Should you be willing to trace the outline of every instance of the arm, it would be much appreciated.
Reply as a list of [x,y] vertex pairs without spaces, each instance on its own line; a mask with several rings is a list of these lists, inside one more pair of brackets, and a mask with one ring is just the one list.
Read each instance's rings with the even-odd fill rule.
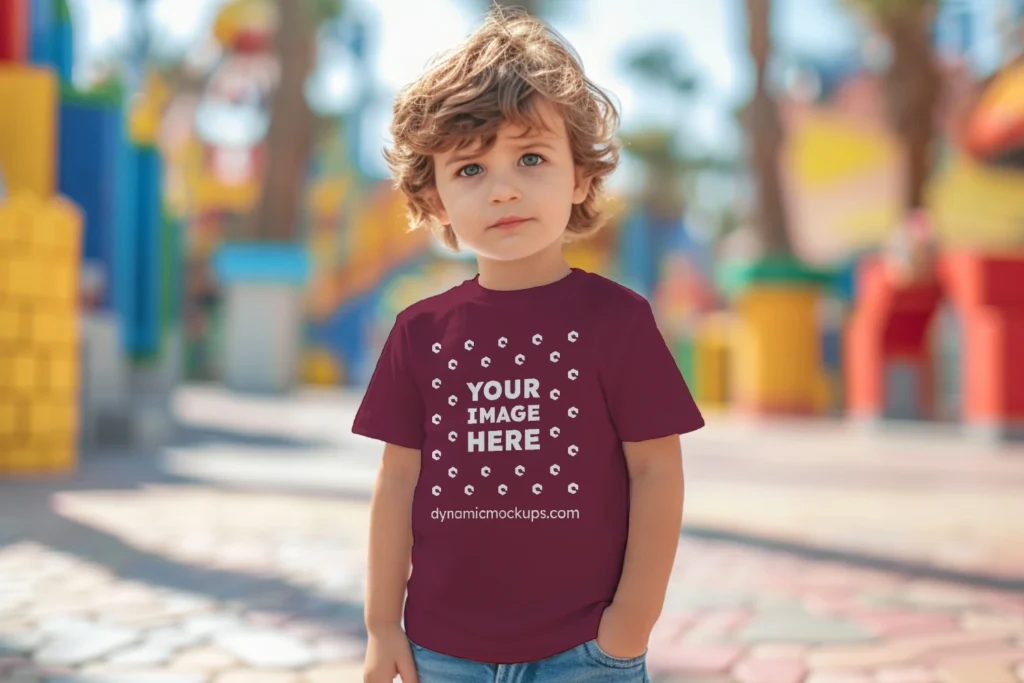
[[420,471],[420,454],[416,450],[388,444],[385,448],[371,503],[367,587],[365,620],[368,632],[394,629],[400,626],[407,582],[411,566],[411,548],[412,544],[411,511],[413,495]]
[[412,533],[411,528],[411,506],[420,468],[420,453],[416,450],[388,444],[385,449],[371,504],[369,549],[365,619],[368,635],[367,650],[364,662],[364,683],[391,683],[398,674],[404,683],[418,683],[418,677],[410,645],[401,626],[402,611],[411,564]]
[[630,479],[630,513],[628,538],[622,575],[613,602],[605,611],[598,638],[602,649],[613,656],[632,657],[643,653],[654,625],[661,613],[678,544],[682,517],[683,495],[683,476],[680,440],[678,434],[641,442],[623,442]]

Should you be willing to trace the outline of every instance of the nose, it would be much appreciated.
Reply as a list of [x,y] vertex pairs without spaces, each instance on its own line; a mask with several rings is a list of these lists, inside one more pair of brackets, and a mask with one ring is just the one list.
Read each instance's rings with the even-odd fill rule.
[[502,177],[495,178],[490,189],[490,203],[493,205],[498,205],[519,200],[521,197],[521,193],[517,186],[512,183],[507,179]]

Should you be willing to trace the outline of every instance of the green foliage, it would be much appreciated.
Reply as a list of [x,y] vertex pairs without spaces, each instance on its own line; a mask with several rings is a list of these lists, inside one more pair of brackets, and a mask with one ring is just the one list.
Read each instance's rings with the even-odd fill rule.
[[663,169],[670,169],[680,172],[705,171],[716,171],[729,172],[738,170],[736,161],[720,157],[689,155],[681,149],[680,136],[675,130],[661,127],[647,127],[623,132],[619,136],[623,144],[623,152],[652,167]]
[[70,22],[72,18],[70,9],[66,1],[67,0],[54,0],[55,14],[58,20],[63,23]]
[[674,131],[662,128],[645,128],[631,132],[624,132],[620,135],[623,145],[623,151],[638,160],[648,165],[663,167],[667,166],[677,167],[682,165],[677,151],[677,136]]
[[883,21],[893,19],[897,19],[917,14],[926,9],[938,7],[938,0],[845,0],[848,4],[869,14],[872,18]]
[[698,83],[692,71],[683,65],[679,47],[676,42],[666,40],[659,43],[649,44],[626,53],[624,57],[625,66],[628,70],[653,83],[667,88],[679,95],[690,94],[696,91]]
[[112,74],[102,81],[86,89],[80,89],[70,84],[62,83],[60,87],[60,96],[63,103],[81,106],[93,106],[103,108],[119,107],[123,104],[125,96],[125,90],[123,82],[116,74]]
[[309,3],[311,15],[314,22],[318,25],[335,19],[342,15],[345,10],[345,0],[307,0]]

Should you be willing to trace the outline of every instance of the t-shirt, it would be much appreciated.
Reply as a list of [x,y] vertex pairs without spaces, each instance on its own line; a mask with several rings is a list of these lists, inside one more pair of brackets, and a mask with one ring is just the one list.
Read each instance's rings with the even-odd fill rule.
[[622,571],[629,519],[629,480],[622,444],[691,432],[705,423],[643,297],[599,275],[574,268],[569,275],[551,284],[514,291],[489,290],[474,278],[441,294],[416,303],[398,315],[354,421],[353,433],[421,451],[421,467],[412,505],[412,570],[408,582],[404,619],[407,636],[421,646],[448,655],[487,663],[510,663],[540,660],[596,638],[602,613],[614,597]]

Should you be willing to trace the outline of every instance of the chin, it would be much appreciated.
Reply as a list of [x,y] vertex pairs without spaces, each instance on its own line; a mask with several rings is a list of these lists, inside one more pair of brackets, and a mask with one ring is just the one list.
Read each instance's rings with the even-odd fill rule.
[[494,261],[509,262],[528,259],[550,248],[551,242],[540,242],[532,241],[528,243],[512,239],[500,244],[481,245],[480,249],[473,249],[478,256]]
[[499,262],[510,262],[528,259],[551,248],[556,243],[562,244],[563,233],[542,237],[535,234],[530,236],[519,234],[504,235],[495,240],[485,240],[483,244],[476,245],[469,247],[480,257]]

